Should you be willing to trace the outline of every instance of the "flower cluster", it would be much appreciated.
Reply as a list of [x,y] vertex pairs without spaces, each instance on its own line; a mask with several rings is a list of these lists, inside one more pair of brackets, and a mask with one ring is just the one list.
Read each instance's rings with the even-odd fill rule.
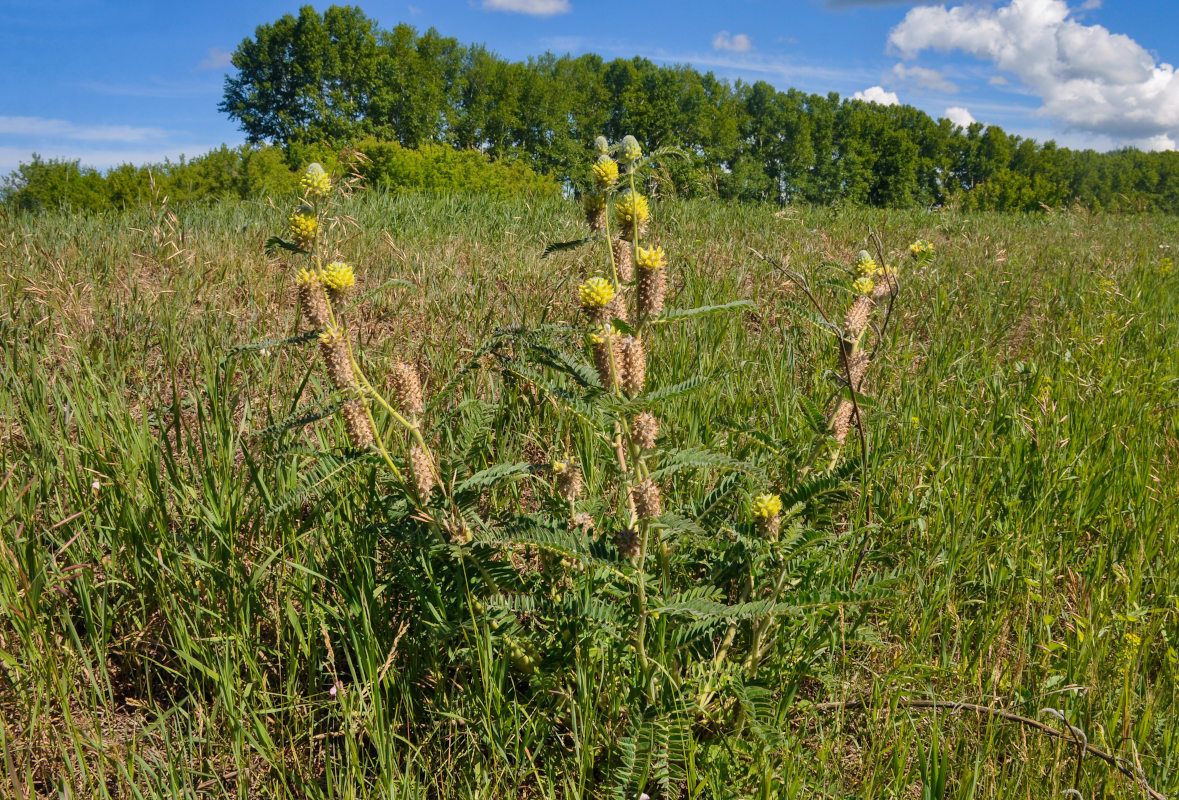
[[578,297],[583,308],[590,310],[603,308],[615,298],[616,292],[615,286],[608,280],[600,276],[594,276],[578,286]]
[[933,245],[929,242],[920,238],[909,246],[909,251],[912,257],[919,261],[923,261],[933,257],[935,251]]
[[300,181],[301,188],[305,196],[312,199],[326,199],[331,193],[331,179],[321,165],[313,162],[309,164]]
[[290,236],[295,243],[305,249],[309,247],[314,243],[318,230],[318,220],[312,208],[305,206],[291,214],[288,220],[288,228]]

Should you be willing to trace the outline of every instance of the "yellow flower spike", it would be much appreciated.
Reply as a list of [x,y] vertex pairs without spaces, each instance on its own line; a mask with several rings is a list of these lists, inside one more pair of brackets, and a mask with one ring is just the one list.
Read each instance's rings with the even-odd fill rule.
[[861,250],[857,255],[853,265],[858,275],[862,277],[872,277],[879,273],[879,266],[873,257],[866,250]]
[[294,242],[305,248],[314,241],[318,229],[318,221],[312,210],[305,206],[290,215],[288,222],[289,233]]
[[920,260],[934,256],[935,251],[933,245],[929,242],[925,240],[917,240],[911,244],[909,248],[911,256],[915,259]]
[[780,496],[776,494],[760,494],[754,498],[752,506],[752,513],[755,518],[767,518],[779,515],[782,510],[783,504]]
[[594,143],[595,152],[600,156],[603,155],[608,155],[609,151],[609,143],[605,136],[600,135],[595,138]]
[[595,182],[598,187],[604,189],[610,186],[617,180],[619,173],[618,164],[606,154],[599,157],[593,166],[592,171]]
[[351,266],[343,262],[330,262],[323,270],[321,278],[325,287],[334,298],[344,295],[350,289],[355,285],[356,281],[354,270]]
[[655,247],[649,248],[639,247],[635,261],[636,265],[639,270],[658,270],[664,268],[667,264],[667,259],[662,247]]
[[650,218],[648,198],[629,189],[620,195],[614,206],[615,216],[620,224],[626,226],[641,226]]
[[598,309],[604,307],[613,300],[616,294],[616,289],[611,282],[600,276],[594,276],[578,286],[578,294],[581,305],[587,309]]
[[631,135],[627,135],[622,140],[620,144],[621,148],[620,159],[624,165],[629,165],[638,160],[642,157],[642,149],[635,137]]
[[853,288],[857,294],[864,295],[870,295],[875,287],[876,283],[872,277],[864,276],[857,279],[853,284]]
[[327,197],[331,190],[331,179],[320,164],[314,162],[309,164],[300,182],[304,195],[311,198],[322,199]]

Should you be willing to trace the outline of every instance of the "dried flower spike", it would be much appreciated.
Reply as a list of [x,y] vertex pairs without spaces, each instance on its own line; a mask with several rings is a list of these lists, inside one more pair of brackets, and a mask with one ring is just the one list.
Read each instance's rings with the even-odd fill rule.
[[323,329],[329,324],[330,316],[329,306],[322,283],[317,272],[302,268],[296,275],[296,283],[300,308],[303,315],[311,326],[318,329]]
[[394,365],[391,380],[395,402],[402,413],[410,417],[417,417],[423,412],[423,400],[421,386],[416,369],[410,364],[403,362],[399,362]]
[[582,475],[577,466],[568,461],[559,460],[553,462],[552,467],[557,477],[557,491],[566,502],[573,503],[580,495],[582,488]]
[[628,283],[633,279],[634,275],[632,261],[632,249],[630,243],[624,239],[620,238],[614,240],[611,244],[612,253],[618,276],[621,281]]
[[342,407],[342,413],[346,432],[352,446],[357,449],[366,449],[372,446],[374,442],[373,432],[364,403],[356,398],[345,401]]
[[615,536],[617,549],[621,558],[625,560],[635,560],[639,558],[641,554],[641,540],[638,531],[632,528],[623,528],[618,531]]
[[643,342],[633,336],[628,335],[618,339],[618,350],[621,356],[621,362],[620,367],[622,386],[625,392],[632,397],[640,395],[645,385],[646,373],[646,363]]
[[662,504],[660,487],[654,481],[649,478],[640,483],[632,489],[631,494],[637,516],[642,519],[651,519],[659,517],[662,513]]
[[410,452],[409,463],[419,497],[423,501],[428,500],[436,484],[433,462],[428,452],[419,445],[414,445]]
[[338,327],[329,325],[320,333],[319,340],[321,353],[329,379],[334,387],[338,390],[342,390],[352,385],[354,381],[350,355],[343,331]]
[[596,233],[605,229],[606,225],[606,200],[603,195],[595,193],[588,193],[583,196],[583,207],[587,223],[591,231]]
[[[609,328],[604,327],[588,335],[595,368],[602,386],[610,392],[616,387],[616,368],[620,369],[621,356],[617,348],[617,340]],[[612,363],[612,353],[614,358]]]
[[658,434],[659,427],[657,418],[649,412],[643,412],[635,417],[632,424],[632,438],[641,450],[650,450],[654,449]]
[[780,496],[776,494],[760,494],[753,499],[752,512],[761,533],[770,538],[776,538],[780,527],[780,515],[782,508],[782,501]]
[[871,298],[865,295],[860,295],[851,306],[845,316],[844,325],[846,335],[852,340],[857,339],[867,326],[868,321],[875,304]]

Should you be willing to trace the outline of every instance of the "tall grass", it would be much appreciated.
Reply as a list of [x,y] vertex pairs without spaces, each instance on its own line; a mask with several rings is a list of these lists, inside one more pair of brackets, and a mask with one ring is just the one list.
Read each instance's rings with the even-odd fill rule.
[[[659,205],[655,222],[679,308],[754,298],[753,312],[700,318],[658,341],[650,382],[699,371],[706,385],[661,407],[661,430],[683,443],[720,450],[797,441],[808,434],[808,409],[832,396],[838,361],[796,284],[751,251],[805,275],[827,303],[847,303],[825,261],[846,263],[878,231],[893,262],[916,237],[934,242],[937,259],[905,271],[889,339],[873,369],[866,474],[830,485],[833,495],[807,512],[807,529],[825,531],[808,588],[838,590],[864,580],[892,582],[883,598],[795,622],[733,726],[697,726],[679,747],[689,797],[1041,797],[1075,787],[1086,796],[1141,797],[1135,782],[1090,757],[1077,769],[1074,746],[969,712],[918,713],[906,697],[976,702],[1052,722],[1040,709],[1056,708],[1095,745],[1140,768],[1156,791],[1179,792],[1175,674],[1179,666],[1179,433],[1176,429],[1179,291],[1161,261],[1179,242],[1176,219],[1060,213],[1031,217],[676,203]],[[428,626],[394,624],[412,604],[388,530],[373,473],[314,456],[342,439],[332,417],[277,439],[265,434],[296,411],[289,387],[312,399],[309,363],[297,349],[241,344],[287,338],[293,322],[291,268],[261,247],[286,214],[263,203],[233,203],[172,213],[158,207],[121,215],[15,217],[0,221],[2,369],[0,596],[0,796],[477,797],[594,796],[626,710],[610,663],[575,678],[576,694],[519,677],[488,635],[464,643],[460,669],[437,671],[455,655],[425,652]],[[574,287],[592,256],[580,250],[540,258],[547,243],[582,237],[580,213],[572,204],[367,192],[344,208],[357,222],[340,249],[363,276],[362,295],[398,278],[356,307],[369,362],[412,360],[433,396],[496,326],[572,321]],[[527,443],[547,436],[541,411],[497,417],[494,441],[469,444],[524,462]],[[494,400],[496,388],[478,377],[447,403]],[[695,499],[710,488],[683,477],[668,490]],[[867,698],[870,711],[840,710],[832,702]]]

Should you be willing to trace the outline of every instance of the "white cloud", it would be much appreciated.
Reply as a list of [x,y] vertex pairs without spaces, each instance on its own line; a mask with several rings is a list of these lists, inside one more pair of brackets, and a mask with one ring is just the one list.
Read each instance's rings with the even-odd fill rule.
[[865,90],[856,92],[852,95],[852,99],[875,103],[887,106],[899,104],[899,99],[896,93],[886,91],[880,86],[873,86]]
[[752,48],[752,42],[749,36],[743,33],[731,34],[727,30],[722,30],[715,35],[712,40],[713,49],[736,52],[749,52]]
[[232,53],[221,48],[214,47],[209,49],[207,56],[199,62],[198,68],[202,70],[223,70],[232,65]]
[[995,75],[988,78],[988,84],[995,86],[1005,86],[1009,85],[1009,81],[1004,77],[999,75]]
[[1179,138],[1179,77],[1170,63],[1157,63],[1144,48],[1128,36],[1112,33],[1101,25],[1084,25],[1077,21],[1065,0],[1012,0],[1004,6],[925,6],[911,9],[889,35],[890,50],[909,60],[926,50],[950,51],[958,50],[993,63],[1000,69],[1013,74],[1042,99],[1041,113],[1059,119],[1074,129],[1109,136],[1124,143],[1143,142],[1163,143]]
[[0,145],[0,177],[14,170],[22,163],[31,163],[34,150],[45,160],[58,159],[71,161],[79,160],[82,166],[106,169],[124,164],[142,165],[152,163],[160,163],[166,160],[176,161],[181,155],[192,156],[203,155],[216,145],[204,144],[184,146],[167,146],[140,148],[111,148],[57,147],[49,146],[33,148]]
[[483,0],[482,8],[486,10],[514,12],[537,16],[548,16],[566,13],[572,10],[569,0]]
[[944,78],[941,73],[936,70],[915,66],[907,67],[903,64],[896,64],[893,69],[893,74],[898,81],[915,85],[920,88],[947,93],[956,93],[959,89],[954,83]]
[[0,116],[0,135],[34,137],[41,139],[63,139],[75,141],[138,143],[165,137],[167,133],[161,128],[120,125],[80,125],[65,120],[34,117]]
[[945,109],[943,116],[959,127],[966,128],[977,121],[967,108],[959,106],[953,106]]

